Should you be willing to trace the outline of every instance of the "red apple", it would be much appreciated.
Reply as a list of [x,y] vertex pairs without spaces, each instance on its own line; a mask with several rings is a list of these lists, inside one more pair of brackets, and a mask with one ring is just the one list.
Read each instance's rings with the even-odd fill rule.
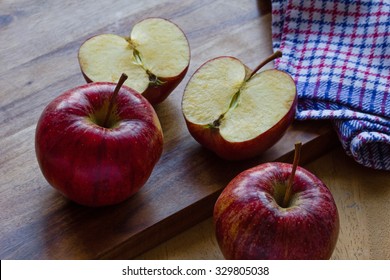
[[125,73],[130,77],[124,84],[139,92],[153,104],[159,103],[166,99],[168,96],[182,80],[187,72],[190,60],[190,50],[187,38],[181,29],[175,24],[166,19],[156,18],[148,18],[137,23],[133,28],[129,37],[122,36],[111,34],[103,34],[94,36],[83,43],[79,50],[78,57],[81,70],[87,82],[96,82],[100,81],[109,82],[116,82],[121,73]]
[[37,124],[35,142],[36,154],[41,171],[51,186],[55,188],[71,200],[83,205],[92,206],[102,206],[116,204],[125,200],[136,192],[145,184],[162,153],[163,147],[163,136],[159,121],[153,108],[147,100],[132,89],[125,86],[120,87],[124,80],[117,84],[106,82],[91,83],[67,91],[53,100],[44,110]]
[[214,217],[217,241],[224,256],[228,259],[329,259],[336,245],[339,229],[339,220],[337,208],[331,193],[324,183],[311,173],[303,168],[286,163],[275,162],[262,164],[241,173],[232,180],[223,191],[217,200],[214,210]]
[[200,144],[214,152],[222,158],[229,160],[240,160],[254,157],[262,153],[278,141],[293,121],[295,115],[297,100],[296,88],[293,79],[285,72],[273,69],[255,73],[265,64],[275,58],[280,56],[281,52],[277,52],[252,71],[236,58],[230,57],[219,57],[211,60],[202,65],[194,74],[189,81],[184,92],[182,103],[182,108],[187,127],[190,133]]

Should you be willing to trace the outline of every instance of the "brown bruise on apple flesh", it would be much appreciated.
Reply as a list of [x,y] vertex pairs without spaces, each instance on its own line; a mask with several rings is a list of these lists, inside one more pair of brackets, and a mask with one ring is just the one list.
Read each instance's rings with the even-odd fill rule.
[[243,142],[255,138],[275,125],[288,113],[295,99],[296,92],[295,83],[287,73],[276,70],[266,70],[254,75],[249,79],[250,70],[237,59],[230,57],[220,57],[205,63],[194,75],[188,84],[183,97],[183,112],[187,120],[192,123],[214,129],[218,129],[220,134],[228,142]]

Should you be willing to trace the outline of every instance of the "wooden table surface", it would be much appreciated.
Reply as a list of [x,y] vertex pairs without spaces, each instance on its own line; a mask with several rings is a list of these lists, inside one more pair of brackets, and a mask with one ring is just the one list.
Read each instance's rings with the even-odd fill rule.
[[[211,216],[213,205],[217,196],[226,184],[241,171],[262,162],[276,160],[291,161],[293,145],[296,141],[303,141],[302,161],[306,162],[319,157],[337,144],[336,136],[328,123],[295,123],[278,143],[263,155],[250,161],[226,162],[200,147],[191,137],[186,129],[180,106],[183,90],[191,74],[208,59],[222,55],[235,56],[252,68],[272,52],[271,41],[271,1],[246,0],[242,1],[112,1],[43,1],[9,0],[0,2],[0,55],[1,59],[0,82],[0,258],[6,259],[122,259],[135,257]],[[152,16],[168,18],[180,26],[187,35],[191,49],[191,63],[186,77],[166,101],[155,107],[163,128],[165,138],[163,155],[145,186],[135,196],[116,206],[95,209],[83,207],[70,202],[49,186],[41,174],[35,157],[34,142],[36,123],[44,107],[54,98],[66,90],[85,83],[79,69],[77,58],[78,47],[88,38],[99,33],[112,33],[126,36],[137,21]]]

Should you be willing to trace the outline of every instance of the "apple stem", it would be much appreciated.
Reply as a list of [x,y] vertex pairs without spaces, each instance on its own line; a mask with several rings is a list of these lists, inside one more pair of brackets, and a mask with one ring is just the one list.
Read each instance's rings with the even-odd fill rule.
[[271,55],[262,62],[252,71],[247,80],[248,80],[257,72],[264,66],[270,62],[277,58],[282,57],[282,52],[278,50],[276,52]]
[[118,94],[120,89],[128,77],[125,73],[122,73],[122,74],[118,82],[112,95],[111,96],[109,103],[109,106],[103,123],[103,127],[107,127],[111,114],[115,100]]
[[289,204],[291,195],[293,182],[295,177],[296,170],[299,163],[302,144],[303,143],[299,142],[295,144],[295,150],[293,164],[291,173],[289,179],[285,194],[283,201],[283,204],[282,204],[284,208],[287,208]]

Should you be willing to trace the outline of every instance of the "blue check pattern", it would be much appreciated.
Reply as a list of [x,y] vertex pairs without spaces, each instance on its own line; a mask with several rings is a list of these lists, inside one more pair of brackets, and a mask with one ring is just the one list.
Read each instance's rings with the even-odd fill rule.
[[390,0],[315,0],[311,1],[301,0],[272,0],[272,34],[274,50],[282,50],[283,57],[275,61],[275,67],[291,74],[297,85],[299,99],[296,120],[318,119],[330,119],[347,154],[365,166],[377,169],[390,170],[390,5]]

